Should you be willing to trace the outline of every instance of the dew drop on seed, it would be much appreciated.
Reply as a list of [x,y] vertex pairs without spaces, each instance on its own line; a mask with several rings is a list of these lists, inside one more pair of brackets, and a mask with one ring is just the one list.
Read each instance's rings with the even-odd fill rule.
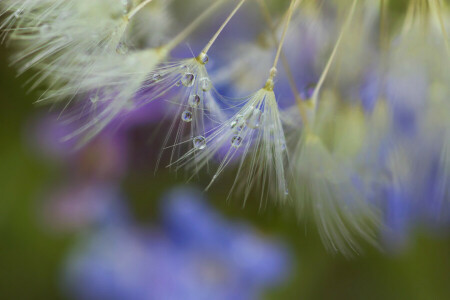
[[128,0],[121,0],[123,7],[123,13],[124,15],[128,14],[131,10],[132,6],[132,1]]
[[241,132],[245,127],[245,121],[243,116],[242,115],[238,115],[235,120],[234,119],[231,123],[231,129],[235,131],[237,133]]
[[207,92],[211,90],[212,88],[212,84],[210,79],[206,77],[204,77],[200,79],[200,88],[205,92]]
[[237,135],[235,136],[233,136],[231,140],[231,145],[235,148],[239,148],[241,146],[243,139],[243,138]]
[[197,150],[202,150],[206,148],[206,141],[205,137],[202,136],[198,136],[194,138],[193,141],[194,148],[199,149]]
[[260,127],[261,119],[263,113],[260,109],[256,108],[252,111],[252,112],[250,116],[247,120],[247,126],[253,129],[257,129]]
[[193,73],[187,72],[185,73],[184,73],[181,79],[182,84],[186,87],[192,87],[194,83],[195,79],[195,75]]
[[193,108],[198,108],[200,106],[201,102],[201,97],[199,95],[195,94],[193,95],[191,95],[189,99],[189,105]]
[[116,50],[116,52],[121,55],[124,55],[128,53],[129,49],[127,45],[123,42],[121,42],[117,45]]
[[17,9],[14,14],[14,17],[17,19],[21,17],[23,15],[24,11],[21,7],[20,9]]
[[202,64],[207,64],[209,62],[209,58],[207,54],[201,53],[203,54],[200,54],[199,58],[198,58]]
[[187,122],[191,122],[193,117],[192,112],[186,110],[186,111],[183,112],[181,117],[182,121]]
[[162,75],[158,73],[152,75],[152,80],[153,82],[157,82],[161,80],[162,79]]
[[92,104],[96,104],[98,102],[99,98],[96,94],[95,96],[91,96],[90,99],[90,100]]

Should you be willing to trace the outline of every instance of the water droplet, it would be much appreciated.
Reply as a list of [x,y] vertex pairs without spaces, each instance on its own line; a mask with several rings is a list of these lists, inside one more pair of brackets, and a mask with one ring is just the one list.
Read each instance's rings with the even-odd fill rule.
[[198,136],[194,138],[193,141],[194,148],[199,149],[197,150],[202,150],[206,148],[206,141],[205,137],[202,136]]
[[245,120],[243,116],[242,115],[238,115],[235,120],[234,119],[231,123],[231,127],[233,131],[234,130],[237,133],[241,132],[245,127]]
[[14,17],[18,19],[19,18],[24,14],[24,9],[22,8],[18,9],[14,12]]
[[193,95],[191,95],[189,99],[189,105],[193,108],[198,108],[200,106],[201,102],[201,97],[199,95],[195,94]]
[[184,122],[191,122],[193,117],[192,112],[191,112],[187,110],[183,112],[181,117]]
[[194,83],[195,79],[195,75],[192,73],[188,72],[184,74],[183,75],[181,79],[182,84],[186,87],[192,87]]
[[253,129],[257,129],[260,127],[261,119],[263,113],[260,109],[256,108],[251,112],[251,113],[250,117],[247,120],[247,126]]
[[129,49],[127,45],[123,42],[121,42],[117,45],[116,50],[116,52],[121,55],[124,55],[128,53]]
[[233,136],[231,140],[231,145],[235,148],[239,148],[241,146],[243,139],[243,138],[237,135],[235,136]]
[[275,68],[272,68],[270,71],[270,76],[273,78],[277,76],[278,72],[279,71]]
[[206,77],[204,77],[200,79],[200,88],[205,92],[207,92],[211,90],[212,88],[212,84],[210,79]]
[[198,60],[203,64],[207,64],[209,62],[209,58],[208,55],[202,52],[198,57]]
[[121,0],[121,2],[123,6],[123,15],[124,15],[128,14],[131,10],[132,6],[132,1],[130,0]]
[[288,197],[289,193],[290,193],[288,188],[286,186],[285,191],[284,193],[286,197],[287,195]]
[[90,100],[92,104],[96,104],[97,103],[99,99],[98,95],[93,95],[95,96],[91,96],[90,99]]
[[156,73],[152,75],[152,80],[153,82],[157,82],[161,80],[162,79],[162,75],[158,73]]

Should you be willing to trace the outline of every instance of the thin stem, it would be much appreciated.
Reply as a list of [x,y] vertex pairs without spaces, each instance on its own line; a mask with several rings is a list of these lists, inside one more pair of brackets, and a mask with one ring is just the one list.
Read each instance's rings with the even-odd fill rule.
[[218,37],[222,32],[229,22],[237,12],[244,3],[247,0],[241,0],[239,3],[227,18],[216,33],[204,48],[201,53],[206,55],[211,47],[214,43]]
[[130,20],[143,8],[148,4],[154,0],[145,0],[138,5],[131,11],[126,16],[128,20]]
[[273,67],[271,68],[276,68],[277,65],[281,54],[282,49],[287,33],[292,17],[294,10],[295,7],[298,0],[291,0],[291,3],[288,12],[288,14],[284,29],[283,30],[282,36],[279,44],[278,47],[276,56],[274,60]]
[[387,41],[387,10],[388,0],[380,0],[380,26],[379,30],[380,34],[379,41],[381,50],[385,50],[386,49]]
[[218,0],[213,4],[199,16],[173,39],[168,43],[165,47],[169,52],[175,48],[177,46],[184,40],[197,28],[209,17],[221,7],[227,0]]
[[350,24],[356,9],[356,6],[358,2],[358,0],[353,0],[352,6],[351,7],[350,12],[346,20],[340,33],[337,41],[332,52],[324,70],[320,78],[316,88],[313,94],[312,99],[314,106],[315,107],[316,107],[319,93],[323,85],[327,75],[335,58],[343,38],[345,33],[347,30]]
[[[276,27],[270,14],[270,11],[267,5],[264,0],[257,0],[260,5],[262,9],[263,15],[268,25],[271,32],[271,36],[276,45],[279,45],[279,41],[276,35]],[[282,50],[281,53],[281,57],[282,63],[288,78],[289,84],[295,97],[300,97],[300,94],[296,86],[294,78],[286,57],[283,52]]]
[[[294,95],[296,102],[298,106],[301,117],[305,126],[308,124],[307,109],[306,109],[304,100],[301,97],[299,90],[298,90],[295,82],[294,77],[286,57],[282,50],[281,55],[281,59],[285,72],[287,76],[290,87]],[[275,25],[271,16],[270,11],[265,1],[266,0],[257,0],[262,9],[263,15],[270,28],[272,38],[277,46],[279,43],[275,30]],[[301,1],[297,2],[300,3]]]

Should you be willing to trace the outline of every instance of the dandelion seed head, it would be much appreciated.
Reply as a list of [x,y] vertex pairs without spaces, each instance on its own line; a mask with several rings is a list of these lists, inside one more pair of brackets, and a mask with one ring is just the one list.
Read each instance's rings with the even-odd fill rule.
[[274,92],[266,89],[262,89],[247,98],[241,100],[242,103],[232,117],[208,131],[202,139],[204,147],[200,153],[194,149],[190,150],[175,163],[180,167],[185,167],[189,170],[196,172],[214,162],[217,156],[223,156],[210,183],[213,184],[229,165],[237,165],[236,178],[230,194],[238,191],[243,193],[246,199],[250,193],[260,193],[261,202],[267,202],[269,195],[282,200],[286,198],[286,179],[285,168],[287,161],[286,143]]
[[[202,41],[211,24],[203,27],[198,37],[187,40],[193,49],[204,45],[198,56],[179,56],[184,49],[173,50],[184,42],[224,1],[195,0],[177,10],[167,1],[129,0],[3,0],[0,4],[4,40],[18,48],[13,61],[20,74],[32,70],[29,86],[46,90],[38,101],[62,105],[61,120],[75,129],[64,140],[79,139],[82,146],[104,130],[118,126],[158,100],[166,117],[161,127],[164,134],[162,151],[168,152],[168,166],[178,171],[183,169],[192,178],[202,172],[212,174],[207,190],[219,181],[225,172],[236,174],[228,196],[246,200],[259,195],[261,207],[270,201],[296,206],[300,218],[309,212],[314,216],[322,239],[329,249],[349,255],[360,251],[362,240],[377,246],[376,238],[381,219],[394,228],[404,228],[414,212],[423,210],[427,217],[437,218],[441,208],[447,206],[450,193],[450,179],[449,67],[450,49],[448,35],[450,29],[448,5],[442,1],[407,1],[395,8],[401,22],[392,22],[393,7],[362,0],[336,1],[292,1],[286,12],[264,8],[264,2],[254,3],[261,9],[254,36],[246,39],[232,39],[222,32],[244,2],[239,1],[210,40]],[[224,52],[212,45],[223,37],[227,45]],[[379,207],[386,207],[385,216],[380,216]],[[248,31],[241,25],[238,33]]]

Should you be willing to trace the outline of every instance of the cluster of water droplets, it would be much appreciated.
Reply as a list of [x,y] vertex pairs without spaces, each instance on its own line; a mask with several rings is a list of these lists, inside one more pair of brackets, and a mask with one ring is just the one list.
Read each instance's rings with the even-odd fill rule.
[[239,148],[244,140],[242,134],[246,127],[256,130],[260,128],[262,118],[263,114],[262,110],[258,108],[252,106],[243,114],[237,115],[231,123],[230,127],[234,134],[230,142],[232,147]]
[[[203,109],[203,104],[205,97],[205,93],[209,92],[212,88],[212,83],[210,79],[206,76],[200,77],[196,73],[201,73],[191,69],[191,68],[195,69],[197,66],[191,67],[184,65],[181,68],[181,77],[180,81],[175,85],[179,87],[182,86],[186,88],[190,88],[191,90],[188,100],[188,104],[186,110],[183,111],[181,115],[181,120],[184,122],[189,123],[193,121],[194,115],[194,111],[197,109]],[[205,137],[200,135],[193,138],[192,142],[195,149],[200,150],[205,149],[207,145]],[[198,61],[204,66],[209,60],[208,56],[206,54],[199,56]]]

